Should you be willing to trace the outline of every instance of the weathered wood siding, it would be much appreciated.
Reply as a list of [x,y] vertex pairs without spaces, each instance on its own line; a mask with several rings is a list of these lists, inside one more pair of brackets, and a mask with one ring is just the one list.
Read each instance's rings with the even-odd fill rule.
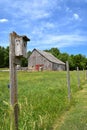
[[34,52],[33,50],[33,52],[29,58],[28,61],[28,68],[30,69],[34,68],[35,70],[35,66],[38,65],[43,65],[43,70],[52,70],[52,63],[49,61],[35,50]]
[[65,70],[65,65],[54,63],[52,65],[52,70],[55,70],[53,71],[58,70]]

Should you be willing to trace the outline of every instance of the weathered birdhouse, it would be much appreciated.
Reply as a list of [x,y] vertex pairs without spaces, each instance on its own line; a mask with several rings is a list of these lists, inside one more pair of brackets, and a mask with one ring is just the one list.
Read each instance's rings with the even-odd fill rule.
[[27,41],[30,41],[30,39],[25,36],[19,36],[15,38],[15,56],[18,57],[25,57],[26,59],[27,55]]

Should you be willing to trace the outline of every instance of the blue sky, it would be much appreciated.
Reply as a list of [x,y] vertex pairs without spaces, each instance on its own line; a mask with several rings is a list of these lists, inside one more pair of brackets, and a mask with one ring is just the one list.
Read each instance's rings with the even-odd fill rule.
[[9,33],[13,32],[14,30],[17,34],[21,35],[25,35],[31,39],[31,40],[28,44],[28,50],[32,50],[35,48],[37,48],[41,50],[49,49],[53,47],[57,47],[61,52],[66,52],[70,54],[76,54],[80,53],[87,56],[87,7],[87,0],[1,0],[0,3],[0,46],[5,46],[3,47],[9,46]]

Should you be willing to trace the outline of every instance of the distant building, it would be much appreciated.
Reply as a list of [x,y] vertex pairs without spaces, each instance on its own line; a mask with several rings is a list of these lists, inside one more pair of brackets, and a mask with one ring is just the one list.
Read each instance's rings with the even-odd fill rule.
[[55,57],[50,53],[43,51],[35,49],[34,49],[31,54],[29,58],[28,59],[28,69],[33,70],[41,71],[42,70],[54,70],[52,71],[61,70],[65,70],[65,63],[61,61]]

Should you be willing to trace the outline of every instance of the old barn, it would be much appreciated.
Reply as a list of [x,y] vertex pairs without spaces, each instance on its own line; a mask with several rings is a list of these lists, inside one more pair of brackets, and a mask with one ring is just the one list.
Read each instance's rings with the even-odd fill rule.
[[54,70],[52,71],[61,70],[65,70],[65,63],[61,61],[55,57],[50,53],[43,51],[35,49],[32,51],[32,53],[28,59],[28,69],[31,70],[38,70],[36,71],[43,70]]

